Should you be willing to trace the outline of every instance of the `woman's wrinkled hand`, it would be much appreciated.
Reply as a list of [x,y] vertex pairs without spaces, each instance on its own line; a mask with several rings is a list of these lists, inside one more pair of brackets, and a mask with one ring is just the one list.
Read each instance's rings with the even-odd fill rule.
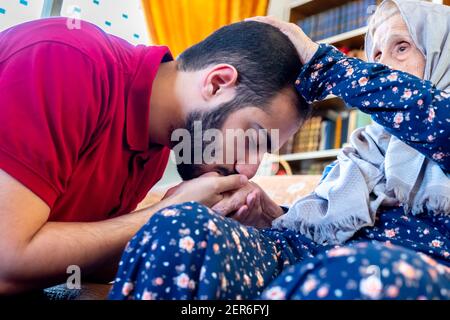
[[309,62],[316,52],[318,48],[318,44],[311,40],[303,31],[300,27],[295,24],[282,21],[273,17],[263,16],[259,16],[250,18],[244,20],[247,21],[254,21],[264,23],[271,25],[275,27],[285,34],[291,41],[295,47],[300,57],[301,63],[305,64]]
[[220,215],[229,217],[245,225],[260,228],[270,227],[273,220],[277,218],[283,214],[283,209],[278,205],[254,182],[249,182],[244,186],[237,190],[225,193],[224,198],[212,207],[213,210]]

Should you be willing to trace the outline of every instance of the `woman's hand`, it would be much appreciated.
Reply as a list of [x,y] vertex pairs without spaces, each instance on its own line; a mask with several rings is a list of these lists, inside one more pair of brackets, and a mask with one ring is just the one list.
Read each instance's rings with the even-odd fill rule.
[[275,203],[255,182],[248,182],[247,184],[238,190],[231,192],[224,193],[224,198],[212,207],[213,210],[223,216],[227,216],[245,225],[260,228],[270,227],[273,220],[284,214],[282,208]]
[[278,29],[286,35],[291,41],[294,45],[300,57],[301,63],[305,64],[309,62],[317,50],[318,48],[318,44],[311,40],[303,31],[300,27],[295,24],[282,21],[272,17],[259,16],[246,19],[244,21],[253,21],[270,24]]

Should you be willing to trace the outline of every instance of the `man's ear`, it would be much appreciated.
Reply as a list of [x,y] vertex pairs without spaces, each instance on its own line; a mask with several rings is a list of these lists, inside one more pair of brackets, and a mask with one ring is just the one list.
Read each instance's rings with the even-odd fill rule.
[[226,89],[233,89],[237,85],[238,75],[236,68],[231,65],[227,64],[218,64],[209,69],[204,78],[201,93],[204,99],[207,101],[219,96],[225,100],[233,99],[234,95],[234,91]]

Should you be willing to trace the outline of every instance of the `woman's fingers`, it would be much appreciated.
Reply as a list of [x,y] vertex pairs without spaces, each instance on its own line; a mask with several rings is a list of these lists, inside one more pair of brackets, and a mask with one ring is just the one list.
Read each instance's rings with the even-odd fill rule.
[[239,222],[244,223],[247,218],[248,215],[250,211],[246,204],[238,210],[232,218]]
[[309,61],[317,50],[319,46],[309,38],[298,25],[280,20],[276,18],[272,17],[257,16],[252,18],[246,19],[246,21],[254,21],[268,24],[273,26],[278,29],[282,32],[288,37],[295,47],[300,57],[301,62],[305,64]]

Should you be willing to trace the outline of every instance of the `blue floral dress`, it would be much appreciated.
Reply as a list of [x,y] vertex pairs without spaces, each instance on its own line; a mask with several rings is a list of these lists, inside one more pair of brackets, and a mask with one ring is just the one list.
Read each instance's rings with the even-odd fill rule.
[[[450,299],[450,217],[427,214],[412,216],[399,207],[379,209],[374,227],[362,228],[343,246],[318,245],[302,235],[289,230],[259,229],[244,226],[233,220],[219,216],[210,209],[197,203],[191,202],[166,208],[156,213],[131,240],[124,251],[114,285],[108,297],[115,299]],[[346,57],[333,47],[322,44],[311,61],[303,67],[296,84],[300,93],[310,102],[332,93],[341,97],[349,104],[371,114],[374,120],[384,126],[388,131],[436,162],[447,172],[449,171],[449,96],[428,82],[379,64],[373,64]]]

